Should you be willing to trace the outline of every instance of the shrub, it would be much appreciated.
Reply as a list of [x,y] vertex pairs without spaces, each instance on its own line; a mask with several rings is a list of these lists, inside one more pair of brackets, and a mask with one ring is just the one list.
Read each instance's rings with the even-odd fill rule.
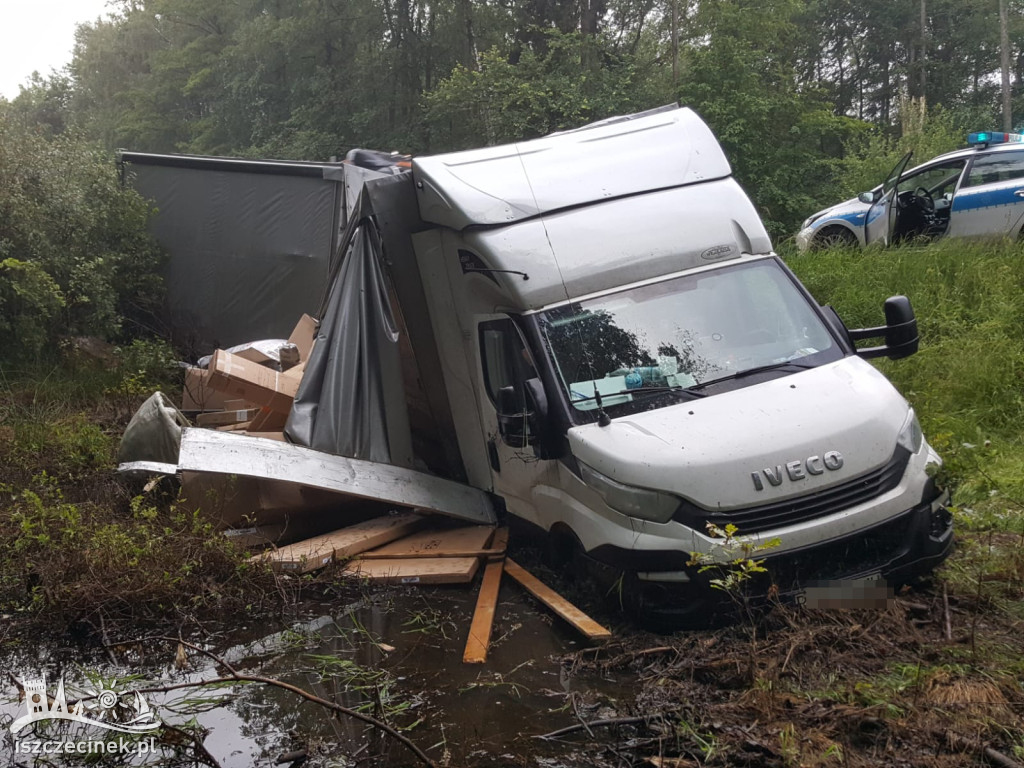
[[[122,337],[135,324],[147,325],[162,300],[161,253],[145,227],[152,211],[148,203],[134,191],[122,185],[113,159],[70,131],[47,137],[38,127],[25,124],[8,106],[0,104],[0,261],[0,308],[7,326],[3,353],[36,353],[42,346],[41,338],[52,342],[57,334],[98,336],[110,340]],[[25,310],[25,316],[13,320],[17,309]]]

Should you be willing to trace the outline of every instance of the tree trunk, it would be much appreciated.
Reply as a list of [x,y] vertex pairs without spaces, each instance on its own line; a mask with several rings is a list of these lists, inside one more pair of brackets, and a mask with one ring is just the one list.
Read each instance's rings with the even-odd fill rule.
[[1000,28],[1002,108],[1003,130],[1007,132],[1012,131],[1013,126],[1012,115],[1010,77],[1010,49],[1008,27],[1008,5],[1007,0],[999,0]]
[[920,0],[920,42],[919,65],[919,95],[923,98],[926,94],[927,54],[927,38],[928,40],[927,25],[926,0]]

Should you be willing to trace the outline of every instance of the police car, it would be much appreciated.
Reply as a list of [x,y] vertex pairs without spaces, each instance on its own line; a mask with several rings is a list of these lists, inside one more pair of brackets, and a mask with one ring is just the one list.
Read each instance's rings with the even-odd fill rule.
[[803,223],[795,240],[799,249],[838,246],[863,246],[877,242],[886,245],[912,239],[932,239],[940,237],[1019,237],[1024,223],[1024,134],[980,132],[968,135],[968,148],[942,155],[907,171],[912,152],[905,155],[887,176],[883,184],[852,199],[815,213]]

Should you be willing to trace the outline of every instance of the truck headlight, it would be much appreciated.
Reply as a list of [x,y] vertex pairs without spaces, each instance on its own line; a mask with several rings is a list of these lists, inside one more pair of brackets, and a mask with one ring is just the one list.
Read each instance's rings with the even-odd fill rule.
[[599,494],[608,506],[626,515],[659,523],[665,523],[669,521],[681,503],[681,499],[669,493],[622,484],[610,478],[585,464],[580,462],[581,475],[585,483]]
[[900,432],[897,440],[897,444],[909,450],[911,454],[915,454],[921,449],[924,439],[923,432],[915,413],[912,407],[909,411],[908,416]]

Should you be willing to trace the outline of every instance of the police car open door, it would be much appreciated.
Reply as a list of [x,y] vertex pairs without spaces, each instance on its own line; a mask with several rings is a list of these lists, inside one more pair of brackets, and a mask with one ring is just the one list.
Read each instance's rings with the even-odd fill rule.
[[887,176],[880,192],[877,196],[868,212],[865,228],[865,244],[877,242],[888,245],[895,225],[897,211],[895,201],[897,187],[904,171],[910,160],[913,152],[907,152]]

